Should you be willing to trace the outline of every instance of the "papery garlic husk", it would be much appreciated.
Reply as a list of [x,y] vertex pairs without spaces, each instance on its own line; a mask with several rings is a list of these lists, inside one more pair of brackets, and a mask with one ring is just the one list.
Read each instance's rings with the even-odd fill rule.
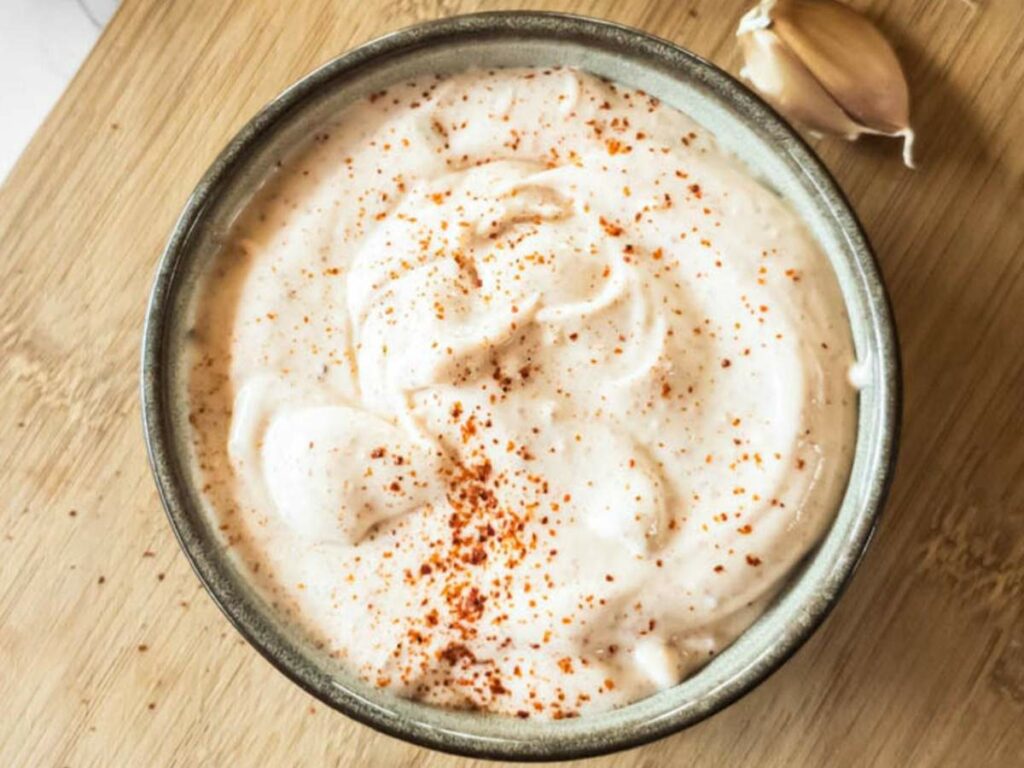
[[914,134],[910,125],[908,84],[892,46],[871,21],[836,0],[763,0],[740,20],[737,34],[746,63],[741,73],[780,112],[814,132],[841,136],[852,140],[865,133],[901,137],[904,141],[903,162],[913,168],[912,149]]

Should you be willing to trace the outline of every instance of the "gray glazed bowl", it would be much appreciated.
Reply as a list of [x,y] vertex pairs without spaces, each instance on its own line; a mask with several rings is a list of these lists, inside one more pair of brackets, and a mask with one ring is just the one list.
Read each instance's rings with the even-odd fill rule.
[[[376,729],[417,744],[464,755],[523,760],[563,759],[605,753],[642,744],[682,729],[715,713],[757,685],[793,654],[829,613],[865,550],[888,489],[895,456],[900,409],[900,374],[897,342],[886,295],[870,246],[852,210],[827,170],[796,133],[756,96],[715,66],[678,47],[636,30],[584,17],[512,11],[465,16],[419,25],[379,38],[333,60],[289,88],[251,120],[219,155],[188,200],[159,264],[147,314],[142,353],[142,397],[144,428],[153,472],[172,527],[188,559],[215,602],[247,640],[288,677],[332,707]],[[848,487],[834,524],[769,610],[754,625],[699,673],[670,689],[616,711],[570,720],[546,722],[446,710],[404,700],[365,684],[320,655],[307,639],[278,619],[225,556],[190,460],[182,358],[197,280],[216,253],[233,220],[281,154],[305,141],[319,125],[349,102],[412,74],[451,71],[471,67],[572,65],[638,87],[689,113],[795,207],[822,245],[837,274],[850,319],[857,354],[870,371],[860,397],[856,451]]]

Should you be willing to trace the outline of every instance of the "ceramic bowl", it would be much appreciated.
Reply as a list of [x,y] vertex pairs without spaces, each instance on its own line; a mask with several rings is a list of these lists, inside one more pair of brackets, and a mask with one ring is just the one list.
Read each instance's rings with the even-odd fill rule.
[[[185,207],[161,258],[148,309],[142,355],[142,398],[145,433],[154,475],[174,533],[204,586],[235,627],[277,668],[317,698],[360,722],[410,742],[453,753],[504,759],[537,760],[582,757],[635,746],[683,729],[715,713],[763,681],[805,641],[832,608],[865,550],[886,494],[892,472],[899,421],[900,381],[897,344],[887,298],[870,246],[850,206],[822,163],[796,133],[754,94],[718,68],[683,49],[640,31],[584,17],[524,12],[467,15],[419,25],[380,38],[341,55],[290,87],[260,112],[231,141],[202,178]],[[824,540],[806,559],[769,610],[705,668],[676,686],[616,711],[549,723],[442,709],[401,699],[358,680],[318,653],[306,638],[280,620],[225,557],[189,457],[183,357],[196,282],[218,250],[236,214],[273,169],[275,159],[300,144],[349,102],[413,75],[485,66],[574,66],[643,90],[691,115],[797,210],[822,246],[838,276],[858,356],[867,371],[860,395],[856,452],[844,500]]]

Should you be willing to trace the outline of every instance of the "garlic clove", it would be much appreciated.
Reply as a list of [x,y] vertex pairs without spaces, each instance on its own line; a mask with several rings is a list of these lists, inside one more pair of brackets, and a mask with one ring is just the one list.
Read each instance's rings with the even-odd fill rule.
[[[909,90],[897,56],[888,41],[869,20],[836,0],[763,0],[741,19],[737,32],[746,61],[743,75],[784,113],[813,130],[855,138],[864,132],[904,138],[904,162],[913,168],[911,150],[914,137],[909,118]],[[845,120],[835,114],[836,109],[843,113]]]
[[870,21],[848,7],[832,0],[778,0],[772,12],[775,31],[849,115],[866,127],[881,133],[895,133],[909,127],[909,92],[899,60],[889,42]]
[[750,81],[772,106],[811,131],[855,139],[863,129],[848,116],[796,56],[778,38],[771,30],[754,30],[741,36],[740,42],[746,63],[741,75]]

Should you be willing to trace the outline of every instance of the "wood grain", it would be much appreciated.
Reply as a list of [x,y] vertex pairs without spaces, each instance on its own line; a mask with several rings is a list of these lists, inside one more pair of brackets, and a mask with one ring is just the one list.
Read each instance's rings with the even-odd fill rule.
[[[146,463],[137,402],[137,365],[144,306],[159,252],[185,198],[214,154],[255,110],[293,80],[343,50],[382,32],[428,18],[497,7],[498,3],[451,0],[178,1],[126,0],[101,41],[0,192],[0,671],[0,766],[308,765],[441,767],[477,765],[389,740],[326,709],[283,678],[241,640],[200,588],[167,527]],[[713,719],[682,734],[593,765],[1000,765],[1024,765],[1024,141],[1024,20],[1018,0],[858,0],[897,42],[912,84],[922,169],[902,169],[894,143],[821,141],[817,146],[864,219],[890,287],[902,338],[906,380],[905,424],[897,481],[878,537],[844,599],[826,625],[792,661],[758,690]],[[732,31],[742,0],[597,0],[529,4],[610,18],[655,31],[736,72],[738,61]]]

